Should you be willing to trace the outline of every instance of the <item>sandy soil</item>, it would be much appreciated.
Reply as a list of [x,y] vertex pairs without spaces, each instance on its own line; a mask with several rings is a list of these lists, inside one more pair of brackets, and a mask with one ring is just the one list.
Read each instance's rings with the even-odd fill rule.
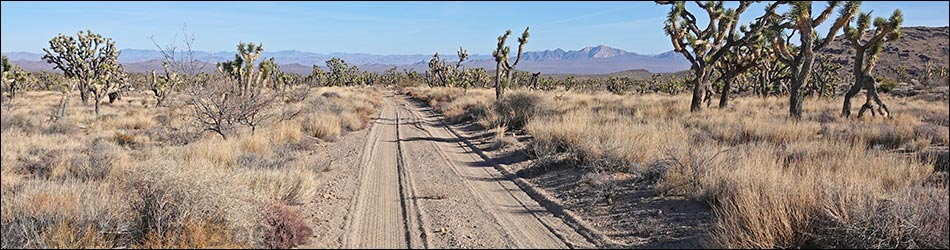
[[[651,183],[640,183],[634,176],[614,175],[614,179],[618,181],[618,188],[612,204],[605,202],[593,187],[582,179],[586,171],[575,166],[558,165],[542,168],[535,165],[533,160],[525,152],[529,136],[519,135],[519,142],[504,149],[494,149],[492,144],[493,132],[481,129],[470,121],[458,124],[444,125],[443,129],[458,136],[472,149],[477,151],[484,159],[506,174],[533,198],[540,201],[547,210],[555,214],[599,248],[698,248],[702,246],[706,232],[713,224],[713,214],[708,205],[681,197],[661,197],[656,195]],[[433,114],[424,104],[413,102],[421,112]],[[441,117],[433,115],[433,120]]]
[[469,145],[441,124],[440,117],[401,96],[388,94],[381,110],[368,129],[345,136],[343,140],[330,144],[328,153],[336,159],[330,169],[321,177],[318,195],[302,208],[310,215],[315,234],[310,244],[302,247],[307,248],[591,248],[595,245],[533,198],[507,175],[499,172],[494,163],[473,151]]

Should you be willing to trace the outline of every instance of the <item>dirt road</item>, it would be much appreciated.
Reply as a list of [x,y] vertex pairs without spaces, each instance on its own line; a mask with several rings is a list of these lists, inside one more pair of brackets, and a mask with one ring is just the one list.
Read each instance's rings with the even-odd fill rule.
[[511,181],[507,179],[438,122],[438,117],[427,110],[410,103],[403,96],[390,94],[385,97],[384,107],[370,128],[359,162],[358,188],[350,202],[344,229],[342,247],[351,248],[562,248],[593,247],[559,218],[553,216]]

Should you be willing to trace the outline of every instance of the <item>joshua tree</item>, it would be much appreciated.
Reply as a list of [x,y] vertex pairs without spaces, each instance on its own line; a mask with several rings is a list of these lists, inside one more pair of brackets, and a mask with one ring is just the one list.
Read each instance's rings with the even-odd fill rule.
[[773,46],[774,42],[770,40],[766,42],[759,60],[754,67],[750,69],[750,75],[754,76],[753,89],[754,94],[765,97],[776,92],[781,93],[787,92],[786,82],[790,79],[790,73],[788,65],[778,60]]
[[75,38],[60,34],[49,41],[51,47],[43,49],[46,54],[42,57],[49,63],[54,64],[54,68],[62,70],[67,77],[77,79],[82,99],[84,103],[88,102],[89,95],[92,94],[95,101],[95,109],[98,117],[99,111],[99,102],[102,97],[119,89],[125,78],[122,67],[117,60],[120,52],[116,49],[114,41],[110,38],[106,38],[90,31],[80,31]]
[[398,83],[400,76],[398,70],[397,72],[397,67],[393,66],[385,71],[385,72],[381,78],[381,80],[382,84],[387,85],[394,85]]
[[461,85],[465,89],[465,93],[467,93],[467,89],[471,87],[472,84],[468,75],[462,64],[466,60],[468,59],[469,55],[466,49],[465,51],[461,46],[457,52],[458,60],[453,71],[453,81],[456,86]]
[[437,86],[447,86],[448,82],[446,78],[447,72],[446,62],[442,59],[440,57],[437,51],[430,60],[428,64],[429,70],[427,71],[434,79],[429,82],[436,82],[433,80],[437,79],[439,83]]
[[2,87],[4,91],[8,92],[8,95],[11,99],[16,97],[16,95],[19,91],[27,88],[30,83],[35,82],[35,78],[28,72],[15,65],[10,64],[7,57],[3,55],[2,60],[2,79],[3,85]]
[[[842,110],[842,117],[849,117],[851,100],[862,88],[866,89],[867,99],[857,115],[861,117],[865,111],[871,110],[873,116],[879,113],[885,118],[889,116],[889,111],[878,95],[876,88],[876,80],[872,73],[885,42],[900,39],[900,27],[903,21],[901,12],[898,8],[887,21],[881,17],[876,18],[873,23],[876,28],[873,32],[871,38],[865,42],[862,42],[865,31],[871,26],[871,13],[861,13],[857,19],[857,29],[850,26],[850,18],[846,24],[844,37],[850,41],[852,46],[855,50],[855,61],[853,67],[854,83],[845,95]],[[879,107],[873,108],[872,100]]]
[[163,63],[164,75],[157,75],[155,70],[152,70],[149,79],[149,86],[156,100],[156,106],[162,106],[168,95],[173,89],[180,85],[183,81],[182,77],[177,73],[171,70],[168,62]]
[[537,73],[532,73],[531,76],[530,84],[532,89],[535,90],[539,89],[538,83],[539,81],[539,79],[538,79],[541,73],[542,72],[535,72]]
[[495,91],[496,89],[496,100],[500,100],[504,93],[504,87],[501,78],[504,73],[505,79],[504,85],[510,84],[512,72],[520,61],[524,47],[527,44],[529,35],[529,27],[526,27],[522,35],[518,40],[519,44],[517,55],[515,62],[511,65],[509,62],[510,47],[505,45],[506,40],[511,35],[511,30],[507,30],[503,35],[498,37],[498,41],[496,49],[493,53],[493,56],[496,62]]
[[685,8],[685,3],[681,1],[657,1],[657,4],[672,5],[665,24],[664,30],[671,39],[675,51],[681,53],[691,64],[691,69],[694,73],[693,86],[693,94],[690,108],[691,112],[700,111],[702,102],[705,93],[711,93],[709,84],[709,80],[713,72],[712,67],[729,51],[732,46],[742,45],[758,37],[766,26],[767,16],[772,15],[778,3],[773,3],[768,5],[764,16],[757,18],[751,29],[742,29],[742,36],[736,32],[740,15],[754,2],[750,1],[740,1],[738,8],[725,8],[722,1],[716,2],[710,1],[705,3],[697,1],[696,5],[706,11],[708,19],[708,25],[705,29],[699,30],[696,16]]
[[817,57],[813,67],[815,76],[811,82],[815,91],[817,91],[817,98],[826,97],[831,97],[835,94],[838,84],[841,80],[839,71],[845,66],[833,61],[833,57],[830,55],[822,55]]
[[[773,26],[776,29],[772,32],[777,58],[789,66],[791,71],[791,81],[789,103],[789,111],[790,117],[796,120],[802,118],[803,108],[803,102],[802,87],[811,79],[814,60],[816,56],[815,53],[830,44],[835,38],[839,30],[850,21],[860,4],[856,1],[849,1],[839,8],[840,1],[830,1],[817,17],[812,18],[812,2],[791,2],[790,10],[783,16],[781,22]],[[837,18],[832,24],[824,37],[818,35],[816,28],[830,18],[835,9],[838,9],[839,14]],[[784,29],[790,29],[793,35],[796,31],[800,39],[799,45],[795,48],[790,42],[791,35],[787,36],[778,35]]]
[[762,36],[744,45],[738,46],[732,46],[727,54],[716,63],[715,68],[718,72],[720,76],[717,81],[722,83],[722,87],[720,93],[719,109],[728,107],[729,97],[733,84],[737,78],[741,78],[748,70],[756,65],[761,60],[760,56],[763,54],[764,40]]
[[272,57],[267,60],[263,60],[258,66],[260,82],[263,86],[267,86],[280,93],[283,94],[293,82],[293,76],[292,76],[281,71],[279,64],[276,63],[275,59]]
[[328,85],[327,78],[328,78],[327,73],[322,70],[318,65],[314,65],[313,64],[311,76],[307,77],[307,82],[308,82],[312,85],[320,86],[324,86]]
[[353,75],[349,73],[350,68],[344,60],[339,58],[334,57],[329,60],[325,62],[329,70],[328,75],[328,86],[342,86],[352,81]]
[[626,89],[629,83],[629,78],[625,77],[612,76],[608,79],[606,88],[610,92],[621,96]]
[[217,70],[237,81],[237,87],[242,91],[238,93],[242,93],[252,88],[258,87],[253,85],[261,83],[259,74],[254,69],[254,63],[259,57],[263,50],[262,45],[260,44],[240,42],[237,46],[238,52],[233,61],[222,62],[217,64]]
[[117,64],[118,50],[115,49],[114,44],[111,38],[105,38],[90,31],[79,31],[76,38],[60,34],[49,41],[50,47],[44,49],[45,54],[42,58],[49,63],[54,64],[54,68],[61,69],[68,78],[76,78],[79,82],[79,88],[83,103],[88,103],[88,99],[91,87],[93,81],[107,77],[109,74],[108,70],[113,68],[104,66],[108,64]]
[[577,85],[577,82],[576,78],[572,75],[573,76],[568,76],[563,82],[564,88],[565,86],[565,91],[569,91]]

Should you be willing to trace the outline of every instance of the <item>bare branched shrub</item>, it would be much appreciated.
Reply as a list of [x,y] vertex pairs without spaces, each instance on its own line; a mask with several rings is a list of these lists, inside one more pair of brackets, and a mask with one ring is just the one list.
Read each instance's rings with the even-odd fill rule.
[[276,115],[272,110],[272,105],[277,96],[260,87],[244,89],[237,86],[235,81],[228,79],[220,79],[193,86],[188,89],[190,100],[188,104],[192,107],[194,120],[201,129],[217,133],[223,138],[227,138],[235,132],[234,130],[242,126],[247,126],[253,131],[262,124],[268,121]]
[[614,205],[614,198],[617,194],[617,189],[619,185],[618,181],[614,179],[612,172],[607,170],[603,167],[594,166],[594,170],[586,174],[582,177],[582,181],[592,187],[595,191],[604,201],[608,205]]
[[308,242],[313,233],[298,211],[285,205],[279,204],[275,204],[268,209],[268,213],[261,226],[263,231],[263,239],[262,243],[264,247],[275,249],[288,249]]

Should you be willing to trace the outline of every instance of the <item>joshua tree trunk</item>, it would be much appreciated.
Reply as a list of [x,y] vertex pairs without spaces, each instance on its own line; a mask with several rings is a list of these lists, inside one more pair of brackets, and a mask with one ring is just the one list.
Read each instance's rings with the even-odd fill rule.
[[[881,100],[876,90],[875,78],[871,77],[867,77],[864,86],[866,90],[867,99],[865,103],[860,110],[858,114],[859,118],[863,116],[864,112],[870,110],[873,117],[879,114],[886,118],[889,116],[889,111],[886,106]],[[874,104],[878,106],[875,110]]]
[[496,100],[500,100],[502,98],[504,90],[501,81],[502,72],[501,74],[502,68],[500,62],[496,67],[495,88],[496,96]]
[[66,116],[66,110],[68,102],[68,92],[64,92],[60,103],[56,112],[53,117],[53,120],[58,120]]
[[849,117],[851,114],[850,106],[851,108],[851,99],[856,96],[859,92],[864,86],[864,81],[863,77],[859,77],[859,78],[851,87],[848,92],[845,93],[844,99],[841,116],[844,117]]
[[697,112],[701,110],[701,105],[703,101],[705,91],[708,84],[708,75],[706,74],[706,70],[701,69],[695,71],[697,77],[695,79],[696,81],[693,86],[693,92],[691,101],[690,112]]
[[797,79],[792,79],[792,85],[790,89],[789,104],[789,113],[792,118],[797,120],[801,119],[803,112],[803,96],[801,93],[801,88],[802,84],[801,79],[795,78]]
[[80,84],[79,88],[80,92],[80,95],[83,105],[87,105],[88,104],[89,94],[89,86],[91,86],[91,83],[87,83],[83,84]]
[[95,108],[95,112],[97,120],[99,118],[100,110],[100,97],[99,99],[97,95],[97,98],[94,98],[95,104],[94,103]]
[[727,78],[727,79],[724,83],[724,85],[721,94],[719,105],[720,108],[726,108],[728,105],[730,89],[731,89],[731,83],[735,80],[732,78]]

